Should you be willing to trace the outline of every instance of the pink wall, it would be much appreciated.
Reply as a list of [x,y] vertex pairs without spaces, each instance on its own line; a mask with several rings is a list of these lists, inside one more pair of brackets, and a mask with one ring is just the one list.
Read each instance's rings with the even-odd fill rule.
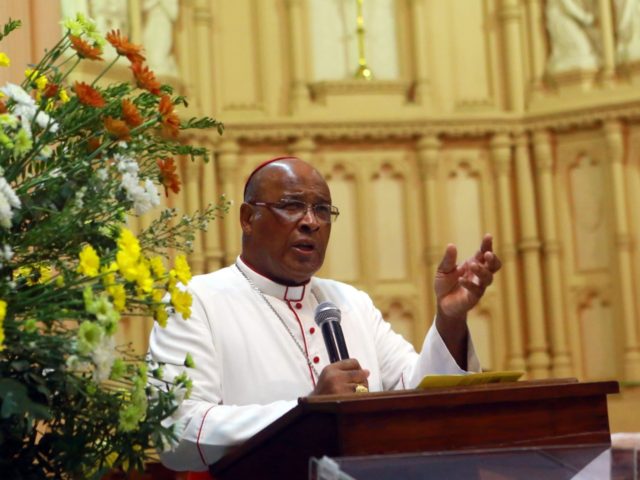
[[45,49],[50,47],[59,40],[62,30],[60,24],[61,19],[60,2],[56,0],[1,0],[0,5],[0,26],[7,22],[9,18],[22,20],[22,27],[15,31],[0,43],[0,51],[5,52],[11,60],[10,67],[0,68],[0,85],[8,81],[21,82],[24,77],[24,71],[28,64],[37,61],[42,55]]

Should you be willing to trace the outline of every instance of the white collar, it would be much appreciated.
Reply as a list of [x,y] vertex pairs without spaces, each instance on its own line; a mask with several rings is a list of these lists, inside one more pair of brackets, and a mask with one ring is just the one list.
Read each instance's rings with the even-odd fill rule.
[[236,265],[253,283],[263,294],[282,299],[282,300],[299,302],[303,301],[313,279],[303,285],[297,286],[288,286],[280,284],[255,271],[249,266],[238,256],[236,260]]

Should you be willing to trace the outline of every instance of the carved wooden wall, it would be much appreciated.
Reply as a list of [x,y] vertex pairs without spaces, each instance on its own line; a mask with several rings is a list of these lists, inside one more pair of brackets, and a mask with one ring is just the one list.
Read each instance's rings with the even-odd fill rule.
[[[486,368],[523,368],[531,378],[574,376],[584,379],[615,378],[629,382],[640,382],[640,95],[639,1],[515,0],[399,0],[380,3],[394,20],[370,14],[368,49],[376,62],[391,62],[396,66],[370,82],[335,77],[349,68],[322,67],[329,61],[344,62],[354,54],[328,55],[321,45],[348,49],[354,43],[345,26],[349,0],[334,1],[336,26],[321,28],[315,21],[332,22],[328,7],[315,0],[183,0],[171,31],[158,30],[157,35],[170,35],[177,68],[166,77],[191,99],[191,114],[208,114],[226,122],[226,134],[192,138],[213,147],[216,158],[207,166],[181,165],[185,188],[181,196],[170,201],[186,211],[216,200],[222,192],[235,202],[229,215],[200,237],[190,258],[195,271],[208,271],[230,263],[239,252],[238,208],[245,178],[254,166],[270,157],[290,152],[312,162],[325,174],[341,212],[322,274],[350,282],[368,291],[392,324],[418,347],[433,315],[432,277],[447,242],[457,243],[464,258],[473,253],[485,231],[495,233],[495,246],[505,265],[469,322]],[[133,39],[140,42],[147,20],[143,0],[127,1]],[[582,10],[577,17],[566,14],[569,3]],[[131,332],[143,348],[145,332]]]

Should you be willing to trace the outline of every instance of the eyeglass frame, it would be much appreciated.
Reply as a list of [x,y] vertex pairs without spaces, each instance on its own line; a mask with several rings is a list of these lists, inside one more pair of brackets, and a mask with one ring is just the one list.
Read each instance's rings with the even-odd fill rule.
[[[276,202],[271,202],[249,201],[244,203],[254,206],[262,206],[274,211],[293,222],[297,222],[305,216],[310,209],[313,213],[314,217],[320,222],[326,224],[335,223],[340,213],[338,207],[334,205],[326,203],[308,203],[301,200],[289,199],[282,199]],[[285,203],[304,205],[305,209],[298,218],[291,218],[282,207]],[[315,209],[321,206],[325,206],[329,207],[329,221],[322,220]]]

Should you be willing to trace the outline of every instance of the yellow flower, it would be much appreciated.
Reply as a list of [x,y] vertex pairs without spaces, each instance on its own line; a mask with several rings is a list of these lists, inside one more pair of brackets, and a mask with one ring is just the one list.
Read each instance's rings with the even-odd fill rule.
[[105,288],[107,288],[112,285],[116,284],[116,277],[115,273],[118,271],[118,267],[117,263],[112,261],[108,265],[101,267],[100,272],[103,276],[102,278],[102,282]]
[[51,266],[43,265],[42,265],[38,267],[40,276],[38,282],[42,284],[47,282],[52,278],[53,274],[53,270]]
[[66,103],[70,101],[70,97],[68,95],[67,91],[63,88],[61,88],[58,94],[59,99],[64,103]]
[[108,293],[112,296],[114,308],[121,313],[124,309],[126,304],[126,291],[123,284],[115,284],[107,288]]
[[89,277],[94,277],[98,275],[100,264],[100,259],[96,252],[91,245],[86,245],[79,254],[80,262],[77,270],[79,274],[80,273]]
[[129,230],[124,227],[121,231],[120,236],[118,240],[118,246],[121,251],[126,252],[127,256],[133,260],[137,261],[140,255],[141,248],[138,240],[134,234]]
[[155,276],[158,278],[163,277],[166,272],[163,262],[161,257],[157,256],[152,258],[151,257],[150,264],[151,268]]
[[10,64],[10,58],[4,52],[0,52],[0,66],[3,67],[8,67]]
[[0,300],[0,351],[1,351],[5,348],[4,345],[5,334],[4,332],[3,323],[6,316],[6,309],[7,305],[6,301],[2,300]]
[[168,318],[168,314],[164,305],[158,307],[155,309],[155,313],[154,315],[155,319],[162,328],[165,328],[167,323]]
[[30,81],[34,82],[36,86],[38,91],[42,91],[46,88],[48,81],[47,76],[43,75],[37,70],[29,68],[25,70],[25,75]]
[[154,289],[151,296],[153,301],[156,302],[161,302],[164,297],[165,293],[164,290],[158,289]]
[[27,285],[32,286],[36,284],[31,275],[32,271],[31,267],[22,266],[13,271],[13,279],[16,280],[22,278],[26,279]]
[[180,289],[174,289],[171,293],[171,303],[177,312],[180,313],[185,320],[189,318],[191,314],[192,296],[188,292],[179,290]]
[[128,281],[135,281],[138,275],[138,264],[137,259],[124,250],[122,250],[117,252],[116,257],[116,262],[121,275]]
[[177,277],[179,281],[185,285],[191,280],[191,271],[184,254],[181,254],[176,257],[173,271]]
[[146,293],[151,293],[153,286],[153,279],[149,268],[146,262],[139,262],[137,269],[136,282],[140,291]]

